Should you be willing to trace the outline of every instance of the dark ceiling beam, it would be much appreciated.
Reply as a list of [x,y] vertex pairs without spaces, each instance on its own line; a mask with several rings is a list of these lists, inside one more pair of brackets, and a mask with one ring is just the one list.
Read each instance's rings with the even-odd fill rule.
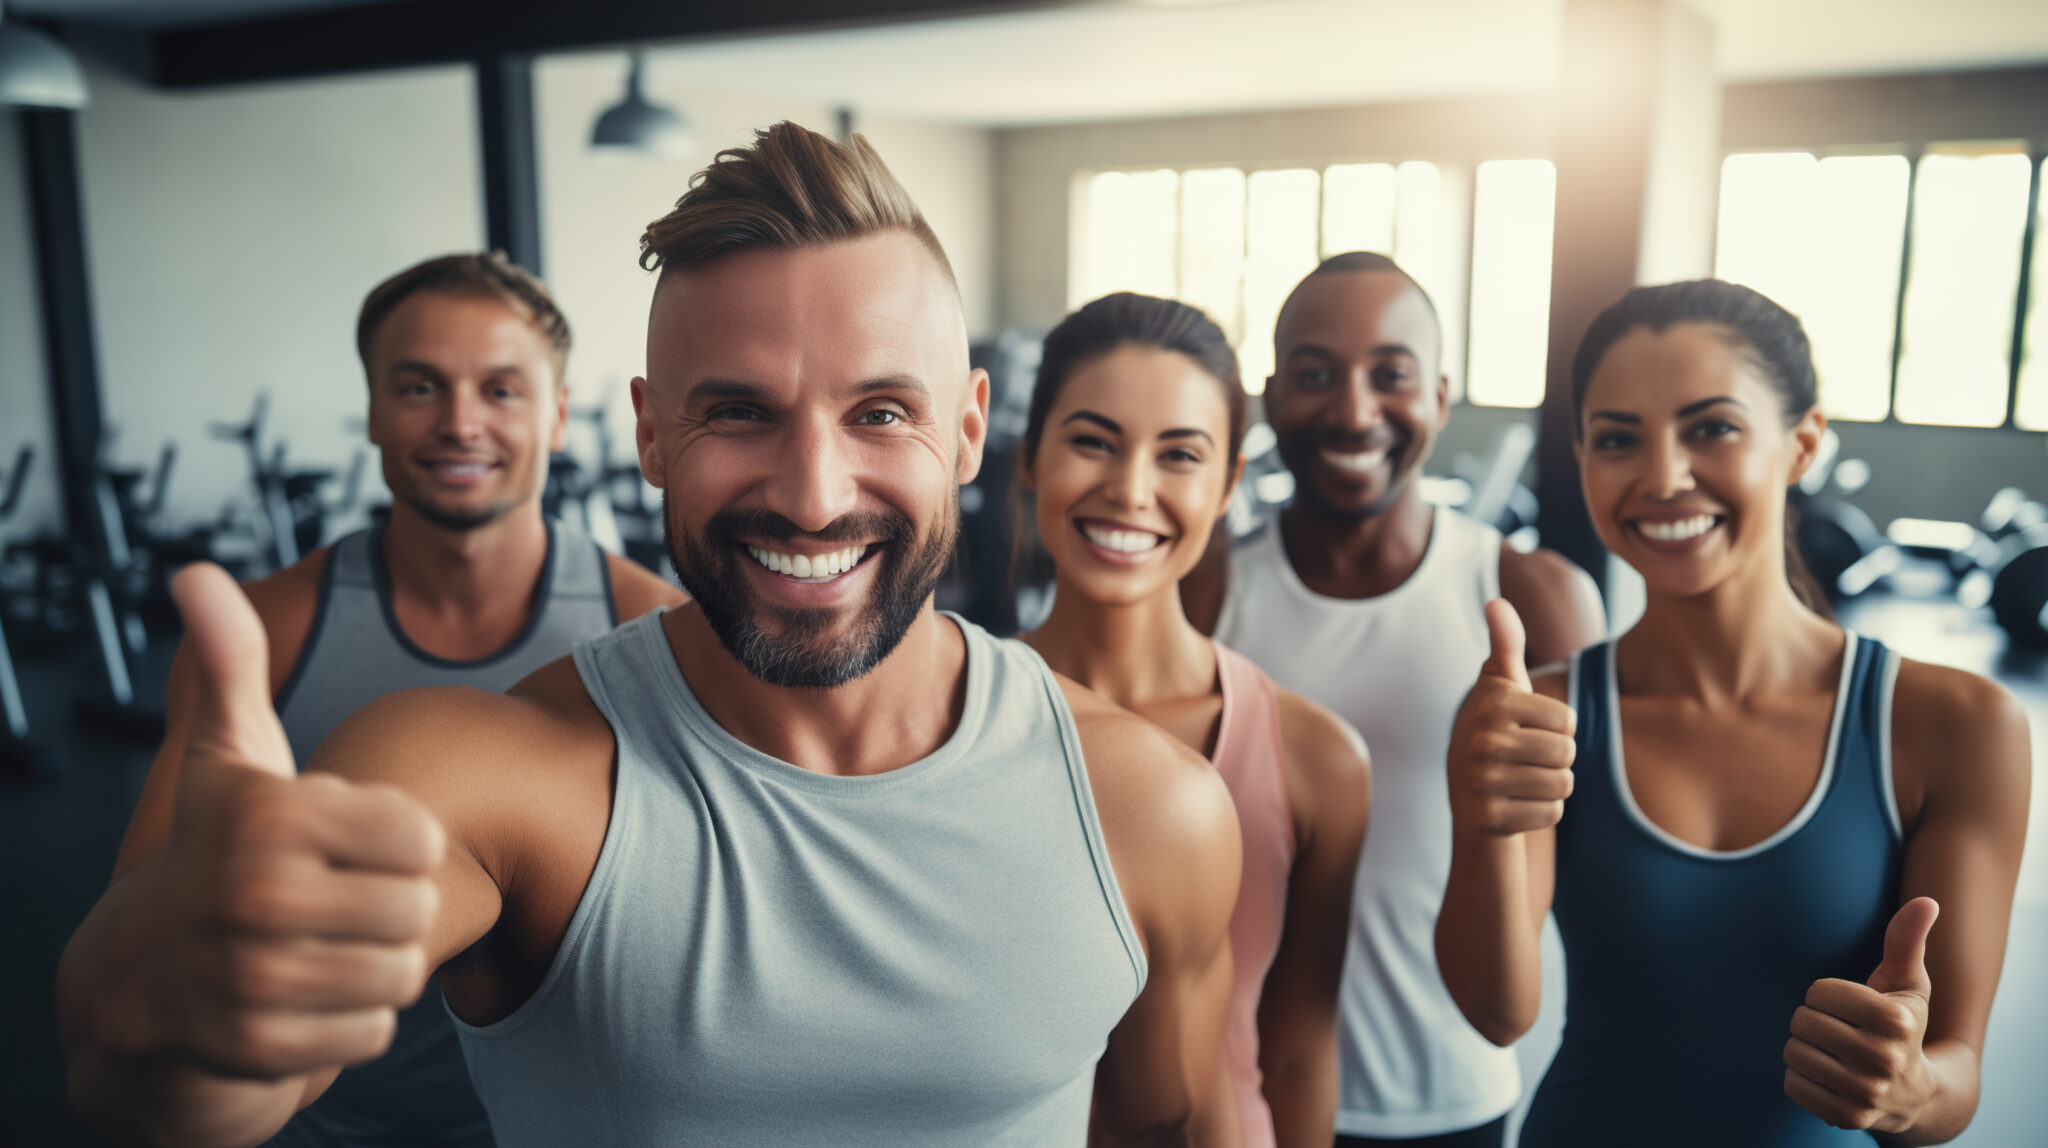
[[152,79],[165,88],[192,88],[470,61],[484,56],[548,52],[628,44],[856,26],[1058,6],[1075,0],[644,0],[389,0],[380,2],[205,26],[163,30],[155,36]]

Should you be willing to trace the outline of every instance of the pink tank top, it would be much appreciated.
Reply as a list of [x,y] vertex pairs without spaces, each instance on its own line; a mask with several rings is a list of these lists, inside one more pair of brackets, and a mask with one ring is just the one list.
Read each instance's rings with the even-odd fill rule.
[[1243,866],[1239,897],[1228,929],[1234,961],[1234,982],[1225,1035],[1225,1057],[1242,1125],[1244,1148],[1275,1148],[1273,1118],[1262,1094],[1256,1017],[1262,989],[1281,939],[1289,878],[1296,848],[1292,811],[1282,771],[1282,749],[1276,691],[1268,676],[1248,659],[1216,643],[1223,705],[1212,762],[1233,796],[1242,836]]

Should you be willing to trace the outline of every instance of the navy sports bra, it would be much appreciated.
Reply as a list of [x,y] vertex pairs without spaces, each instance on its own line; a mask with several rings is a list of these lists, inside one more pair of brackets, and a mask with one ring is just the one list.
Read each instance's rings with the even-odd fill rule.
[[1784,828],[1745,850],[1709,851],[1679,840],[1651,823],[1634,802],[1623,768],[1612,643],[1585,650],[1572,663],[1570,693],[1578,714],[1575,790],[1557,829],[1554,910],[1566,953],[1566,1022],[1560,1049],[1538,1091],[1521,1136],[1522,1148],[1685,1147],[1799,1148],[1872,1144],[1867,1134],[1833,1129],[1783,1095],[1783,1055],[1791,1018],[1814,980],[1835,977],[1863,983],[1881,961],[1884,931],[1895,910],[1903,847],[1891,776],[1889,717],[1899,658],[1880,644],[1850,633],[1823,768],[1812,796]]

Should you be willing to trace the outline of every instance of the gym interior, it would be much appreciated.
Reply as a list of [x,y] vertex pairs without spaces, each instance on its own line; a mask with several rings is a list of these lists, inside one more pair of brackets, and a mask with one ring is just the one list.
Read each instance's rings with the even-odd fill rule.
[[[1641,586],[1592,533],[1574,464],[1568,368],[1588,320],[1632,285],[1714,276],[1754,286],[1801,316],[1812,338],[1829,430],[1820,459],[1795,490],[1801,551],[1846,624],[1915,658],[1994,677],[2022,700],[2033,726],[2033,813],[1973,1124],[1955,1144],[2004,1148],[2048,1142],[2048,507],[2048,5],[2011,0],[1103,0],[1085,3],[858,0],[667,6],[612,0],[501,6],[474,0],[0,0],[0,40],[34,36],[34,47],[1,52],[0,299],[0,915],[0,1141],[21,1146],[101,1144],[67,1105],[50,990],[60,949],[103,888],[161,732],[163,681],[180,635],[168,575],[195,559],[258,578],[375,519],[390,503],[365,428],[352,318],[366,290],[398,269],[439,253],[494,248],[545,279],[574,327],[568,444],[550,468],[547,505],[614,551],[661,570],[660,502],[635,465],[629,381],[641,372],[652,276],[635,263],[640,234],[715,154],[781,119],[871,142],[921,206],[956,272],[976,364],[992,377],[988,463],[961,495],[962,543],[938,601],[1001,634],[1028,628],[1046,611],[1049,577],[1028,552],[1011,578],[1015,455],[1043,334],[1071,308],[1116,289],[1180,298],[1207,310],[1236,345],[1255,411],[1230,529],[1248,533],[1294,494],[1257,405],[1281,300],[1323,256],[1362,248],[1392,254],[1434,298],[1454,404],[1424,478],[1427,496],[1576,561],[1599,582],[1614,633],[1641,611]],[[1520,1050],[1532,1085],[1558,1036],[1553,994]]]

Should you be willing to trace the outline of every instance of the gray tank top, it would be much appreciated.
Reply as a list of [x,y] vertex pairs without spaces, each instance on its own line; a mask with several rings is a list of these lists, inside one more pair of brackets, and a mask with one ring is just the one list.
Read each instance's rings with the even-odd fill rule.
[[[314,622],[298,661],[275,701],[296,759],[303,763],[335,727],[370,700],[401,689],[460,684],[499,693],[544,664],[564,656],[576,642],[613,628],[617,618],[604,554],[588,539],[560,522],[550,522],[548,551],[526,627],[500,651],[474,661],[451,661],[423,652],[404,635],[394,615],[380,531],[368,530],[341,538],[329,551]],[[283,1148],[488,1148],[493,1142],[489,1123],[474,1093],[437,985],[430,983],[420,1001],[401,1012],[392,1048],[376,1061],[346,1069],[318,1102],[296,1116],[270,1143]]]
[[617,736],[612,814],[602,851],[550,969],[532,998],[505,1020],[483,1027],[455,1024],[500,1142],[510,1148],[573,1144],[919,1148],[1082,1145],[1096,1066],[1111,1031],[1143,987],[1146,964],[1107,858],[1072,719],[1054,677],[1034,652],[954,618],[967,643],[965,701],[956,732],[928,758],[877,776],[836,778],[803,770],[744,745],[709,718],[681,675],[656,614],[576,647],[575,659],[588,693]]

